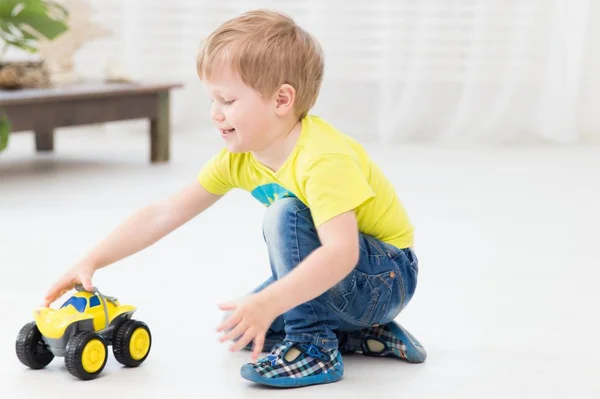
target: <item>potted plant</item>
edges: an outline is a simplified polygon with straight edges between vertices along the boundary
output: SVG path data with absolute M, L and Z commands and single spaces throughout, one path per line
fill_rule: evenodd
M 6 148 L 8 143 L 8 138 L 10 131 L 10 122 L 4 113 L 2 113 L 4 112 L 0 113 L 0 152 Z
M 67 9 L 55 1 L 39 0 L 0 0 L 0 89 L 17 89 L 25 87 L 45 87 L 49 85 L 49 77 L 42 62 L 5 62 L 6 51 L 12 46 L 31 53 L 38 52 L 37 43 L 43 38 L 53 40 L 68 29 L 67 24 L 68 13 Z M 0 151 L 6 147 L 10 125 L 6 115 L 0 109 Z

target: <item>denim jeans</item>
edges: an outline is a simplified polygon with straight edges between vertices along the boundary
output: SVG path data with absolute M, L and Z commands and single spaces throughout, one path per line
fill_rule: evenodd
M 393 320 L 410 301 L 416 288 L 418 269 L 418 261 L 412 249 L 401 249 L 378 240 L 371 236 L 359 233 L 360 257 L 356 267 L 341 281 L 322 295 L 292 309 L 275 319 L 266 336 L 265 349 L 285 339 L 295 342 L 311 343 L 317 346 L 328 349 L 337 348 L 338 342 L 336 332 L 347 332 L 360 330 L 376 324 L 384 324 Z M 270 284 L 286 275 L 313 251 L 321 245 L 308 207 L 296 198 L 281 198 L 269 206 L 265 217 L 263 231 L 269 254 L 272 276 L 253 292 L 259 292 Z

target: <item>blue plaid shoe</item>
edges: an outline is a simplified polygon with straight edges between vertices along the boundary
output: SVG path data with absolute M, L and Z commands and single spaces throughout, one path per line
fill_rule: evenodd
M 245 364 L 241 369 L 241 376 L 250 381 L 265 385 L 277 387 L 297 387 L 335 382 L 340 380 L 344 372 L 343 362 L 340 352 L 336 349 L 327 350 L 309 344 L 286 341 L 274 348 L 270 354 L 254 363 Z
M 343 353 L 362 353 L 367 356 L 380 357 L 393 357 L 405 360 L 412 363 L 420 363 L 424 362 L 427 356 L 427 352 L 418 340 L 413 337 L 409 332 L 397 323 L 393 321 L 384 325 L 372 327 L 355 332 L 345 333 L 338 335 L 340 342 L 340 351 Z

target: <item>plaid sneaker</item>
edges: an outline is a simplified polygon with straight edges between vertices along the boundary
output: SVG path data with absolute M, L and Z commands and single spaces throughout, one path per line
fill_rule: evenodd
M 319 348 L 311 344 L 299 343 L 286 341 L 274 348 L 270 354 L 254 363 L 245 364 L 241 369 L 241 376 L 250 381 L 265 385 L 277 387 L 296 387 L 335 382 L 341 380 L 344 370 L 343 362 L 339 351 L 335 349 L 330 350 Z
M 340 342 L 340 351 L 343 353 L 362 353 L 367 356 L 382 357 L 394 357 L 402 359 L 412 363 L 420 363 L 424 362 L 427 356 L 426 351 L 417 339 L 416 339 L 405 329 L 397 323 L 393 321 L 384 325 L 376 326 L 354 332 L 346 333 L 341 333 L 337 336 Z

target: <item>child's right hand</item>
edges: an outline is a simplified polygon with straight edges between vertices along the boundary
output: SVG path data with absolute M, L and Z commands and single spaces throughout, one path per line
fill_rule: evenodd
M 95 270 L 93 266 L 87 263 L 79 263 L 64 273 L 62 277 L 53 285 L 44 298 L 43 306 L 47 307 L 65 293 L 73 288 L 78 284 L 82 284 L 85 289 L 89 291 L 93 291 L 93 286 L 91 280 Z

